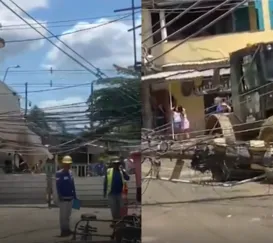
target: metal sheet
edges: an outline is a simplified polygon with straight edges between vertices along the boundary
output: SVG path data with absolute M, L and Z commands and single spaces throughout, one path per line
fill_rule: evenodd
M 180 71 L 172 71 L 160 72 L 158 73 L 145 76 L 142 76 L 141 80 L 144 81 L 150 80 L 163 79 L 167 78 L 180 73 L 186 73 L 195 71 L 193 70 L 182 70 Z

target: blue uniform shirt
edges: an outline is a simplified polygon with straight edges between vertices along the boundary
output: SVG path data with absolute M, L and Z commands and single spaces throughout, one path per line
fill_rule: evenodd
M 113 176 L 112 187 L 110 193 L 110 194 L 114 195 L 118 195 L 122 193 L 123 188 L 123 184 L 122 177 L 120 172 L 122 172 L 119 170 L 114 170 L 113 172 Z M 108 183 L 107 178 L 107 174 L 106 172 L 104 183 L 104 195 L 106 195 L 107 189 L 107 185 Z M 125 180 L 128 181 L 130 178 L 128 174 L 124 172 L 123 175 Z
M 62 169 L 56 173 L 56 186 L 58 195 L 60 199 L 66 199 L 68 200 L 76 198 L 76 194 L 74 180 L 71 171 L 67 171 Z

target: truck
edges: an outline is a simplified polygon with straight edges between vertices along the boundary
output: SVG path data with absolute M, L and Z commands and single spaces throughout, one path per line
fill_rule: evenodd
M 273 142 L 273 42 L 268 43 L 261 43 L 249 44 L 243 48 L 230 54 L 230 71 L 231 93 L 231 100 L 232 112 L 228 113 L 213 114 L 209 115 L 206 121 L 206 134 L 218 136 L 219 137 L 214 139 L 210 148 L 206 144 L 206 149 L 196 149 L 192 162 L 193 169 L 201 171 L 210 170 L 214 178 L 218 180 L 224 181 L 232 179 L 235 175 L 246 176 L 246 175 L 263 173 L 273 167 L 273 148 L 272 150 Z

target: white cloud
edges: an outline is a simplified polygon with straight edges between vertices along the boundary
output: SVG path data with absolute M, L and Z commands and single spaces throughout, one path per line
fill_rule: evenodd
M 78 111 L 82 112 L 87 110 L 86 100 L 84 98 L 80 97 L 67 97 L 69 98 L 59 99 L 45 100 L 40 102 L 38 105 L 39 108 L 44 109 L 45 112 L 55 112 L 53 113 L 60 112 L 71 112 Z
M 28 39 L 39 38 L 41 37 L 36 31 L 28 27 L 24 22 L 8 9 L 0 2 L 0 22 L 2 26 L 0 29 L 0 37 L 4 39 L 5 41 L 16 40 Z M 35 50 L 40 47 L 45 43 L 43 39 L 39 41 L 34 41 L 14 43 L 6 43 L 6 46 L 0 50 L 0 60 L 4 60 L 4 59 L 18 54 L 22 52 Z M 37 0 L 33 1 L 27 0 L 16 0 L 15 2 L 22 8 L 29 13 L 34 10 L 46 8 L 48 7 L 49 0 Z M 9 1 L 5 1 L 6 4 L 10 6 L 13 10 L 21 16 L 26 16 L 18 8 Z M 23 18 L 31 24 L 35 22 L 26 17 Z M 39 31 L 44 34 L 47 32 L 41 28 L 38 28 Z M 24 24 L 24 26 L 20 26 L 6 27 L 9 25 L 21 25 Z
M 75 34 L 67 35 L 60 37 L 64 42 L 81 55 L 91 62 L 97 67 L 103 69 L 112 69 L 114 63 L 123 66 L 133 65 L 133 33 L 127 31 L 132 27 L 130 22 L 119 21 L 100 27 L 86 31 L 79 32 Z M 63 67 L 75 67 L 79 68 L 78 64 L 75 63 L 68 57 L 55 47 L 53 47 L 49 52 L 46 58 L 45 65 L 53 66 L 58 68 Z M 65 33 L 72 32 L 81 29 L 99 25 L 109 21 L 109 19 L 101 19 L 94 23 L 90 24 L 81 22 L 76 25 L 72 28 L 64 32 Z M 84 62 L 72 52 L 60 43 L 58 43 L 59 46 L 78 60 Z M 138 56 L 140 56 L 140 49 L 141 41 L 138 31 L 137 36 L 137 44 Z M 140 17 L 136 22 L 140 24 L 141 20 Z

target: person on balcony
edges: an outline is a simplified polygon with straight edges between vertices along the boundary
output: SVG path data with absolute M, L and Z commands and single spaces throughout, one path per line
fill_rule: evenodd
M 189 131 L 190 127 L 190 123 L 187 117 L 186 110 L 182 106 L 178 106 L 177 111 L 178 109 L 178 111 L 181 115 L 181 130 L 183 137 L 183 139 L 188 139 L 190 138 Z

